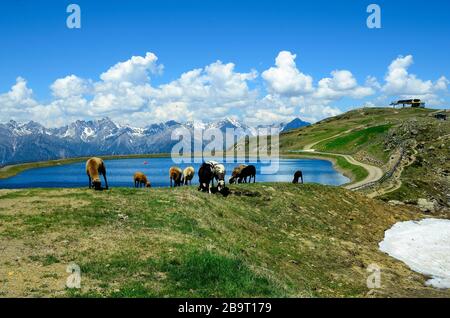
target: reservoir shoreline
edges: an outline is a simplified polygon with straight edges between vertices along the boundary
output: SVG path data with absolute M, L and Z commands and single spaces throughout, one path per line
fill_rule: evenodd
M 88 160 L 92 156 L 84 156 L 82 157 L 77 157 L 44 161 L 21 163 L 4 166 L 0 168 L 0 179 L 5 179 L 13 177 L 22 172 L 31 169 L 65 165 L 76 163 Z M 344 167 L 340 161 L 335 157 L 321 154 L 289 153 L 280 153 L 280 159 L 306 159 L 325 160 L 331 162 L 334 169 L 351 180 L 344 185 L 349 185 L 362 179 L 354 170 L 359 167 L 354 166 L 349 163 Z M 144 158 L 170 158 L 172 154 L 166 153 L 160 153 L 158 154 L 142 154 L 120 155 L 110 155 L 100 156 L 105 160 L 135 159 Z
M 310 183 L 316 183 L 335 186 L 346 184 L 351 180 L 335 169 L 332 162 L 323 158 L 292 158 L 292 156 L 280 157 L 278 162 L 278 157 L 271 162 L 262 157 L 261 160 L 239 158 L 235 160 L 224 160 L 224 165 L 227 172 L 227 180 L 237 163 L 254 164 L 257 170 L 256 182 L 291 182 L 295 171 L 299 170 L 303 171 L 305 182 Z M 25 166 L 29 169 L 23 170 L 24 167 L 15 167 L 16 173 L 20 168 L 21 172 L 8 178 L 0 179 L 0 188 L 38 188 L 57 187 L 68 188 L 84 186 L 86 176 L 84 159 L 77 158 L 68 160 L 47 162 Z M 149 176 L 152 186 L 159 187 L 167 185 L 169 168 L 176 165 L 183 169 L 192 165 L 197 172 L 201 164 L 201 160 L 199 156 L 194 163 L 190 159 L 185 162 L 181 162 L 170 156 L 158 155 L 156 159 L 145 156 L 141 158 L 131 158 L 115 157 L 111 160 L 104 156 L 107 168 L 108 183 L 116 187 L 128 186 L 133 175 L 137 170 Z

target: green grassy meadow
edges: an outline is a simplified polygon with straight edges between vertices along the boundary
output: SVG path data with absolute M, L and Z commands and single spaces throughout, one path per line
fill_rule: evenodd
M 52 189 L 0 190 L 0 244 L 3 248 L 0 269 L 0 296 L 41 297 L 368 297 L 401 296 L 449 296 L 448 292 L 433 289 L 424 285 L 425 277 L 415 273 L 378 250 L 378 242 L 382 240 L 385 230 L 398 221 L 422 217 L 408 208 L 394 207 L 341 188 L 311 184 L 299 185 L 279 183 L 232 185 L 230 195 L 226 197 L 198 192 L 195 187 L 144 189 L 117 188 L 101 192 L 85 189 Z M 372 291 L 366 287 L 367 265 L 374 263 L 386 268 L 382 289 Z M 74 262 L 81 267 L 81 290 L 65 288 L 66 265 Z

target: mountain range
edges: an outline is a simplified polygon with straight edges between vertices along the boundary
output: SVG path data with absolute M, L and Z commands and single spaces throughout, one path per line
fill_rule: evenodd
M 171 140 L 173 130 L 181 128 L 193 134 L 194 129 L 204 129 L 215 128 L 226 134 L 227 128 L 236 129 L 236 141 L 245 136 L 253 137 L 261 133 L 260 128 L 277 128 L 281 133 L 297 128 L 309 125 L 310 124 L 297 118 L 286 124 L 251 127 L 241 122 L 231 118 L 209 123 L 197 122 L 180 123 L 175 121 L 168 121 L 164 123 L 152 124 L 144 128 L 140 128 L 117 124 L 108 118 L 104 118 L 100 120 L 78 120 L 62 127 L 56 128 L 47 128 L 37 122 L 19 123 L 12 120 L 7 123 L 0 124 L 0 165 L 84 156 L 99 155 L 117 155 L 163 153 L 170 152 L 172 148 L 180 140 Z M 202 145 L 206 144 L 202 140 Z

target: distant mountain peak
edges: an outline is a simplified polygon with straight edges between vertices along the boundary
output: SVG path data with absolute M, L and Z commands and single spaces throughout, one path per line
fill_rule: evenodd
M 165 125 L 170 126 L 180 125 L 180 123 L 174 120 L 168 120 L 170 121 L 166 121 L 165 124 Z
M 295 118 L 286 124 L 282 126 L 281 132 L 285 132 L 303 127 L 311 125 L 309 124 L 311 123 L 301 120 L 299 117 Z
M 174 144 L 179 141 L 171 138 L 173 131 L 181 126 L 192 132 L 196 129 L 207 129 L 211 128 L 218 129 L 224 133 L 228 133 L 228 128 L 239 128 L 233 132 L 238 140 L 247 135 L 251 137 L 263 133 L 231 116 L 220 120 L 207 123 L 200 121 L 194 121 L 182 123 L 172 120 L 161 123 L 151 124 L 144 128 L 132 127 L 128 125 L 118 125 L 108 117 L 97 120 L 77 120 L 58 128 L 47 128 L 37 122 L 31 121 L 24 124 L 18 123 L 12 120 L 5 124 L 0 124 L 0 164 L 6 164 L 30 161 L 48 160 L 69 157 L 116 154 L 136 154 L 170 152 Z M 295 119 L 286 125 L 270 125 L 270 127 L 279 127 L 283 132 L 287 129 L 294 129 L 308 124 L 299 119 Z

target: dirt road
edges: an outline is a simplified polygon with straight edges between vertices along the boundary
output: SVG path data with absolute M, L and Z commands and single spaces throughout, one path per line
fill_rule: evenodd
M 338 156 L 345 158 L 348 162 L 354 165 L 362 167 L 369 173 L 366 178 L 360 181 L 349 184 L 343 187 L 347 189 L 355 189 L 370 183 L 377 181 L 382 177 L 384 173 L 382 169 L 378 167 L 357 161 L 352 156 L 348 155 L 333 153 L 315 151 L 314 149 L 310 149 L 305 151 L 299 151 L 309 154 L 314 154 L 314 153 L 318 154 Z
M 306 153 L 314 153 L 328 155 L 340 156 L 346 159 L 350 163 L 357 166 L 363 167 L 368 173 L 367 177 L 361 181 L 355 182 L 345 186 L 344 187 L 348 189 L 355 189 L 370 183 L 377 181 L 382 177 L 384 173 L 382 169 L 378 167 L 361 162 L 356 160 L 350 155 L 341 154 L 324 152 L 315 151 L 314 146 L 326 140 L 330 140 L 353 131 L 365 127 L 362 125 L 345 131 L 330 137 L 328 137 L 310 144 L 304 146 L 303 151 Z

